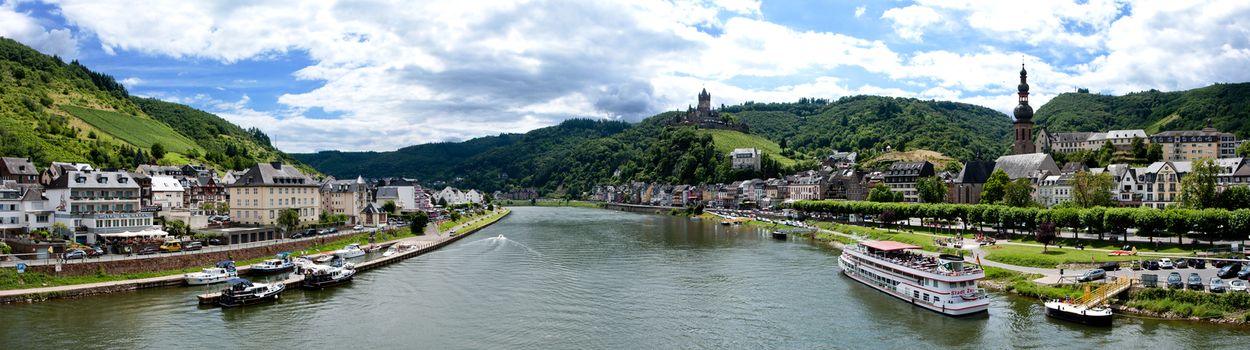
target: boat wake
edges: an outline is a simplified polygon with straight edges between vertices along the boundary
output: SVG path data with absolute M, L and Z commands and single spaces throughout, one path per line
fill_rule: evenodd
M 471 242 L 457 247 L 453 249 L 441 250 L 441 252 L 453 252 L 481 245 L 486 245 L 491 248 L 486 252 L 492 252 L 508 246 L 515 245 L 520 247 L 527 251 L 528 253 L 541 258 L 545 256 L 525 244 L 507 238 L 501 234 L 500 235 Z

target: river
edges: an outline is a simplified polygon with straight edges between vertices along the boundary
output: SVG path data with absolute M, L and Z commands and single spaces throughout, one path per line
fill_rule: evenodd
M 447 349 L 821 349 L 904 349 L 959 348 L 971 349 L 1096 348 L 1111 344 L 1124 348 L 1178 349 L 1241 348 L 1249 338 L 1246 328 L 1117 316 L 1115 328 L 1099 329 L 1048 320 L 1036 301 L 996 293 L 987 316 L 952 318 L 913 307 L 839 275 L 835 262 L 839 251 L 807 240 L 778 241 L 755 227 L 731 227 L 694 219 L 590 209 L 519 207 L 506 219 L 442 250 L 358 275 L 352 284 L 320 292 L 288 291 L 277 303 L 230 310 L 198 306 L 194 297 L 203 288 L 166 288 L 22 305 L 0 305 L 0 349 L 186 348 Z

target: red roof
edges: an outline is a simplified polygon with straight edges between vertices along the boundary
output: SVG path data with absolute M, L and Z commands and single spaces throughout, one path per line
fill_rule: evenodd
M 892 251 L 910 249 L 920 249 L 922 248 L 919 246 L 893 241 L 867 241 L 862 244 L 867 247 L 884 251 Z

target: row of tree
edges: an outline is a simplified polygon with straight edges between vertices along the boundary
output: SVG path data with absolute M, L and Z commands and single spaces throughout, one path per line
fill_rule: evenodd
M 1058 208 L 1054 209 L 983 204 L 918 204 L 822 200 L 818 201 L 800 201 L 790 204 L 791 208 L 801 211 L 827 213 L 841 215 L 875 215 L 882 224 L 915 218 L 955 220 L 962 222 L 966 229 L 968 225 L 982 226 L 986 225 L 1035 233 L 1039 226 L 1047 224 L 1060 228 L 1068 228 L 1075 234 L 1080 231 L 1098 235 L 1101 240 L 1104 234 L 1127 234 L 1128 229 L 1136 229 L 1136 235 L 1146 237 L 1175 236 L 1179 244 L 1185 236 L 1209 241 L 1220 240 L 1245 240 L 1250 232 L 1250 209 L 1227 210 L 1223 209 L 1185 209 L 1179 208 L 1162 210 L 1144 207 L 1122 208 L 1095 207 L 1089 208 Z

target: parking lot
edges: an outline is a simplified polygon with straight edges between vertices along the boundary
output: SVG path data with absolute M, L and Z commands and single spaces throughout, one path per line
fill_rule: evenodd
M 1138 270 L 1132 270 L 1128 262 L 1121 263 L 1121 269 L 1114 271 L 1107 271 L 1108 276 L 1141 278 L 1144 274 L 1152 274 L 1157 276 L 1157 287 L 1163 288 L 1167 288 L 1167 278 L 1170 273 L 1175 272 L 1180 274 L 1183 282 L 1187 282 L 1191 273 L 1197 273 L 1202 279 L 1205 290 L 1211 278 L 1216 276 L 1219 269 L 1214 266 L 1210 260 L 1204 269 L 1198 269 L 1193 267 L 1151 270 L 1144 269 Z M 1063 275 L 1078 277 L 1088 270 L 1077 270 L 1075 271 L 1065 271 Z M 1225 285 L 1236 278 L 1224 278 Z

